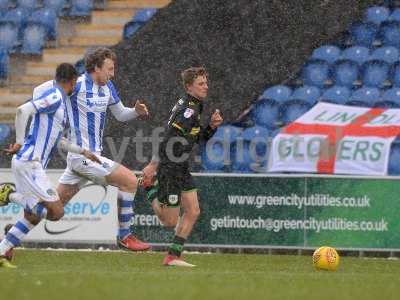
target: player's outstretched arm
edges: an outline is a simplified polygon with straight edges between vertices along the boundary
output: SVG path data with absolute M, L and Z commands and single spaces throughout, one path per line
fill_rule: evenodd
M 132 120 L 138 117 L 139 116 L 144 117 L 149 115 L 148 110 L 146 105 L 138 100 L 135 104 L 134 108 L 125 107 L 120 100 L 119 102 L 109 106 L 112 113 L 117 120 L 121 122 L 124 122 Z
M 17 153 L 20 149 L 23 143 L 24 143 L 26 127 L 30 116 L 35 114 L 36 110 L 34 106 L 33 106 L 31 102 L 28 102 L 18 107 L 17 110 L 15 121 L 16 135 L 16 143 L 9 145 L 9 148 L 4 150 L 7 153 L 11 155 Z
M 101 164 L 101 162 L 97 156 L 91 152 L 78 146 L 78 145 L 72 143 L 65 138 L 61 138 L 61 139 L 58 145 L 59 145 L 60 148 L 66 151 L 78 154 L 82 154 L 83 155 L 94 162 Z

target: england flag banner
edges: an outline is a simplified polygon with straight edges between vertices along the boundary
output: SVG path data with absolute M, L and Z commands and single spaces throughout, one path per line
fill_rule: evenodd
M 335 174 L 385 175 L 387 171 L 391 144 L 400 133 L 400 109 L 369 108 L 345 106 L 321 102 L 292 123 L 283 128 L 279 134 L 273 139 L 269 162 L 269 172 L 305 172 Z

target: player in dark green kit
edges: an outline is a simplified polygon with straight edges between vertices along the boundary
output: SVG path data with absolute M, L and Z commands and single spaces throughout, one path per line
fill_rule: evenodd
M 208 126 L 202 128 L 200 121 L 203 108 L 203 100 L 207 97 L 208 89 L 207 73 L 204 68 L 190 68 L 182 72 L 182 79 L 187 95 L 179 100 L 172 110 L 167 129 L 166 136 L 160 146 L 158 159 L 153 159 L 143 170 L 143 185 L 147 190 L 147 196 L 152 202 L 153 209 L 165 227 L 175 227 L 175 236 L 167 255 L 164 259 L 163 264 L 169 266 L 184 266 L 190 267 L 195 266 L 180 259 L 184 244 L 198 218 L 200 211 L 196 187 L 189 171 L 189 164 L 190 154 L 195 144 L 206 141 L 211 137 L 223 120 L 218 110 L 213 113 Z M 183 214 L 180 218 L 180 207 L 183 207 Z

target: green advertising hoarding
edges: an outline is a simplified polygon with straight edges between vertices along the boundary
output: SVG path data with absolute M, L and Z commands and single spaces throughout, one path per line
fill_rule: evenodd
M 209 175 L 199 174 L 194 176 L 198 186 L 201 209 L 201 215 L 187 243 L 196 245 L 222 247 L 278 247 L 313 248 L 323 245 L 352 249 L 400 249 L 400 223 L 399 219 L 400 205 L 400 188 L 399 181 L 394 179 L 359 178 L 330 176 L 323 177 L 319 176 L 273 176 L 241 175 L 231 176 L 219 174 Z M 150 204 L 143 200 L 143 194 L 139 193 L 136 203 L 135 232 L 148 241 L 154 243 L 169 243 L 175 232 L 164 229 L 152 212 Z

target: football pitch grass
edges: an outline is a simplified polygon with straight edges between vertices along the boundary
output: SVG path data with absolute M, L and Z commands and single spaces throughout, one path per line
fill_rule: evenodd
M 338 270 L 334 272 L 318 271 L 313 270 L 310 256 L 221 254 L 185 254 L 187 261 L 198 265 L 193 269 L 161 266 L 163 253 L 98 252 L 17 250 L 14 263 L 18 265 L 18 269 L 0 269 L 0 300 L 44 299 L 59 300 L 74 300 L 125 299 L 134 300 L 157 299 L 163 300 L 196 299 L 244 299 L 248 300 L 261 299 L 382 299 L 400 299 L 400 260 L 343 257 Z

